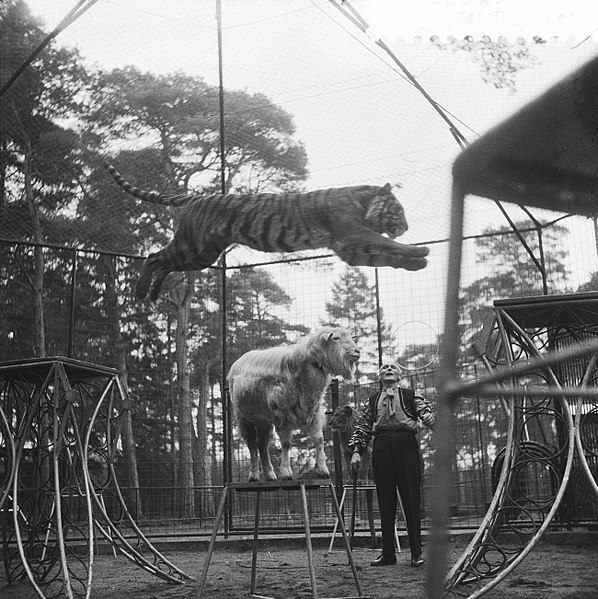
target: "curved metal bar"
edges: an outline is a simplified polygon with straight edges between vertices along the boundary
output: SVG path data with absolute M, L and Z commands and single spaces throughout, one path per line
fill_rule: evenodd
M 491 502 L 482 522 L 466 548 L 448 573 L 446 579 L 448 587 L 458 584 L 458 576 L 465 568 L 467 562 L 472 559 L 473 552 L 477 550 L 482 543 L 483 536 L 490 525 L 495 512 L 497 511 L 506 485 L 509 471 L 509 462 L 505 459 L 502 466 L 499 480 L 496 491 L 493 495 Z M 508 453 L 510 453 L 513 442 L 514 420 L 512 416 L 514 412 L 513 398 L 509 398 L 511 404 L 508 408 L 509 412 L 509 424 L 506 448 Z
M 583 398 L 580 397 L 577 402 L 576 407 L 575 441 L 578 451 L 578 455 L 583 469 L 589 482 L 590 486 L 596 495 L 598 497 L 598 483 L 592 472 L 587 460 L 585 450 L 581 436 L 581 411 Z
M 54 369 L 55 373 L 53 400 L 53 436 L 52 440 L 53 450 L 53 462 L 54 496 L 55 506 L 54 513 L 56 520 L 56 528 L 58 539 L 58 547 L 60 556 L 61 568 L 64 584 L 64 591 L 69 599 L 73 599 L 72 584 L 66 554 L 66 546 L 64 534 L 63 511 L 62 502 L 62 483 L 59 468 L 60 455 L 65 437 L 66 424 L 70 418 L 72 410 L 72 405 L 67 402 L 64 414 L 59 415 L 60 399 L 60 389 L 59 380 L 60 376 L 56 365 Z
M 593 474 L 587 460 L 586 453 L 581 436 L 583 414 L 582 413 L 584 398 L 580 396 L 577 400 L 576 405 L 575 420 L 575 440 L 581 464 L 591 487 L 598 497 L 598 483 Z M 588 384 L 591 374 L 598 362 L 598 354 L 594 354 L 591 358 L 582 382 L 582 387 Z
M 11 434 L 9 424 L 1 405 L 0 406 L 0 431 L 4 431 L 0 437 L 2 439 L 7 443 L 6 454 L 6 472 L 5 477 L 0 488 L 0 511 L 8 497 L 14 475 L 14 468 L 16 456 L 15 444 Z
M 22 420 L 18 422 L 16 434 L 16 458 L 14 466 L 13 485 L 13 525 L 17 548 L 20 559 L 21 572 L 17 570 L 9 572 L 9 579 L 13 580 L 26 575 L 38 597 L 44 599 L 45 595 L 37 582 L 40 576 L 37 570 L 35 574 L 30 565 L 28 556 L 25 549 L 19 518 L 21 510 L 19 490 L 20 472 L 27 435 L 33 427 L 34 416 L 39 418 L 43 405 L 48 403 L 47 389 L 54 375 L 53 366 L 48 372 L 41 387 L 34 390 L 32 402 L 27 402 L 28 398 L 23 397 L 19 398 L 26 404 Z M 30 537 L 32 526 L 24 515 L 24 528 L 29 529 Z M 41 576 L 47 575 L 49 569 L 43 568 Z M 36 489 L 38 495 L 40 490 Z M 45 403 L 41 400 L 45 398 Z
M 117 524 L 108 514 L 104 504 L 96 492 L 93 481 L 89 479 L 90 494 L 94 502 L 94 522 L 106 540 L 126 557 L 145 570 L 161 578 L 181 585 L 184 579 L 193 580 L 193 578 L 177 567 L 155 549 L 136 524 L 127 507 L 120 489 L 111 457 L 115 451 L 119 433 L 111 435 L 114 405 L 113 396 L 115 386 L 118 391 L 117 395 L 124 401 L 126 397 L 125 391 L 119 379 L 115 377 L 98 400 L 91 416 L 84 444 L 84 461 L 89 462 L 89 451 L 92 446 L 91 436 L 98 420 L 104 419 L 104 425 L 106 433 L 105 450 L 109 472 L 109 478 L 104 486 L 110 486 L 115 494 L 124 517 Z M 154 558 L 154 563 L 150 561 L 127 540 L 121 533 L 119 529 L 124 524 L 129 532 L 133 531 L 137 538 L 137 546 L 150 553 Z M 93 452 L 102 453 L 100 448 L 94 447 Z M 161 569 L 162 564 L 167 567 L 167 572 Z M 109 390 L 112 396 L 106 401 Z M 120 415 L 129 409 L 125 407 Z M 102 408 L 105 408 L 105 413 L 101 414 Z
M 562 500 L 570 476 L 575 449 L 575 433 L 573 419 L 566 398 L 556 397 L 563 414 L 568 433 L 566 463 L 557 493 L 552 500 L 552 506 L 545 516 L 539 508 L 542 519 L 536 522 L 532 512 L 514 504 L 518 511 L 526 514 L 534 532 L 519 549 L 510 552 L 516 556 L 512 558 L 499 544 L 498 538 L 504 531 L 505 524 L 508 524 L 508 510 L 513 508 L 512 497 L 509 496 L 509 488 L 515 484 L 518 471 L 518 452 L 515 446 L 516 442 L 515 433 L 516 417 L 509 421 L 509 437 L 499 484 L 486 517 L 462 556 L 446 578 L 447 591 L 451 594 L 476 599 L 498 584 L 515 569 L 533 548 L 551 522 Z M 499 323 L 504 317 L 508 326 L 501 329 L 501 337 L 504 331 L 503 345 L 506 349 L 511 346 L 507 329 L 515 331 L 527 355 L 540 359 L 542 355 L 524 330 L 506 314 L 498 312 Z M 463 582 L 482 581 L 491 578 L 486 584 L 469 594 L 456 586 Z M 552 368 L 544 367 L 543 371 L 546 375 L 551 385 L 558 389 L 560 384 Z M 492 551 L 501 558 L 494 564 L 488 563 L 485 558 Z M 509 390 L 502 386 L 496 389 L 496 395 L 509 396 Z M 522 409 L 520 428 L 525 430 L 528 424 L 524 419 L 525 409 Z M 551 418 L 558 414 L 552 410 L 544 410 Z M 513 354 L 509 353 L 507 363 L 512 364 Z M 547 386 L 545 395 L 550 398 L 550 388 Z M 478 564 L 483 564 L 485 571 L 481 571 Z M 511 524 L 510 533 L 515 529 Z
M 28 494 L 35 505 L 19 520 L 20 502 L 21 496 L 19 492 L 21 452 L 18 459 L 13 488 L 13 509 L 17 509 L 14 519 L 15 534 L 23 569 L 39 596 L 65 596 L 69 598 L 82 597 L 82 588 L 86 599 L 90 597 L 93 556 L 93 536 L 91 506 L 87 491 L 86 463 L 80 464 L 84 476 L 76 477 L 76 464 L 80 463 L 79 457 L 83 455 L 79 426 L 74 409 L 78 396 L 72 389 L 61 362 L 55 362 L 42 388 L 35 392 L 33 405 L 28 405 L 27 414 L 43 414 L 39 420 L 27 418 L 27 426 L 21 428 L 20 449 L 24 449 L 25 443 L 30 435 L 39 435 L 35 460 L 42 465 L 45 458 L 50 462 L 47 480 L 41 479 Z M 87 551 L 81 558 L 70 550 L 68 537 L 73 534 L 85 542 Z M 71 505 L 77 505 L 80 499 L 85 504 L 84 528 L 71 518 L 70 511 Z M 49 510 L 40 509 L 39 501 L 42 506 L 51 506 Z M 38 584 L 43 582 L 44 589 Z
M 588 356 L 598 352 L 598 340 L 587 344 L 578 344 L 570 349 L 543 355 L 531 362 L 513 366 L 509 370 L 498 371 L 482 377 L 478 377 L 476 380 L 459 383 L 454 382 L 448 383 L 446 392 L 453 396 L 474 393 L 478 390 L 486 387 L 490 384 L 494 384 L 515 376 L 527 374 L 537 368 L 547 368 L 562 363 L 566 360 Z
M 574 439 L 573 421 L 569 407 L 566 401 L 563 398 L 560 402 L 561 406 L 564 410 L 567 421 L 569 435 L 568 442 L 568 451 L 565 469 L 557 495 L 554 500 L 552 507 L 545 517 L 542 524 L 523 549 L 495 578 L 476 592 L 470 595 L 468 599 L 476 599 L 492 588 L 512 572 L 521 562 L 533 548 L 551 522 L 560 504 L 568 482 L 573 460 L 575 446 Z M 528 347 L 530 354 L 540 359 L 542 356 L 526 333 L 506 314 L 501 314 L 502 317 L 507 319 L 511 327 L 518 332 L 521 339 L 529 341 Z M 554 386 L 559 388 L 560 384 L 556 376 L 551 368 L 547 369 Z M 551 395 L 548 388 L 546 395 Z
M 85 569 L 88 573 L 84 583 L 85 599 L 89 599 L 91 592 L 94 552 L 94 537 L 93 512 L 90 494 L 90 476 L 88 462 L 85 458 L 86 447 L 82 442 L 80 431 L 74 408 L 79 401 L 83 401 L 83 397 L 72 388 L 62 362 L 58 362 L 56 368 L 64 389 L 64 401 L 67 407 L 65 414 L 70 417 L 74 436 L 75 455 L 84 457 L 80 462 L 82 475 L 74 484 L 78 488 L 80 497 L 84 498 L 87 520 L 87 534 L 85 538 L 87 549 Z M 59 438 L 59 443 L 65 442 L 66 436 L 67 417 L 65 419 Z M 75 471 L 75 467 L 71 460 L 70 469 L 71 475 Z M 72 460 L 70 452 L 67 456 Z M 70 569 L 67 561 L 67 569 Z
M 484 518 L 468 545 L 446 576 L 446 587 L 450 588 L 459 583 L 464 578 L 467 565 L 474 560 L 474 555 L 484 543 L 484 536 L 490 528 L 503 499 L 508 479 L 512 452 L 514 435 L 515 413 L 514 398 L 501 393 L 500 398 L 508 418 L 508 425 L 505 455 L 509 456 L 508 460 L 504 459 L 498 484 Z M 511 363 L 513 358 L 510 344 L 506 343 L 507 337 L 503 322 L 498 318 L 497 325 L 499 333 L 498 338 L 500 345 L 507 353 L 507 363 Z M 491 362 L 482 355 L 485 366 L 491 371 Z M 500 348 L 495 355 L 500 355 Z M 504 386 L 503 381 L 498 384 Z
M 35 575 L 31 569 L 23 547 L 23 540 L 21 536 L 21 531 L 18 522 L 19 505 L 18 502 L 18 484 L 20 463 L 18 460 L 15 465 L 13 484 L 13 509 L 14 527 L 18 551 L 20 555 L 23 568 L 35 592 L 41 599 L 45 599 L 45 595 L 37 583 Z

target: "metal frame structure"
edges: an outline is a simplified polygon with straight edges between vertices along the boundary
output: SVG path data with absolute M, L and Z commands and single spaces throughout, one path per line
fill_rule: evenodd
M 453 164 L 453 189 L 447 291 L 445 309 L 445 327 L 441 350 L 441 383 L 438 410 L 439 425 L 435 434 L 435 455 L 433 472 L 432 523 L 432 539 L 427 582 L 429 599 L 439 599 L 447 593 L 478 597 L 506 576 L 529 552 L 545 530 L 561 500 L 564 489 L 562 483 L 540 524 L 522 509 L 518 509 L 533 525 L 529 538 L 522 543 L 514 560 L 508 557 L 503 544 L 495 544 L 498 559 L 490 561 L 484 542 L 495 534 L 494 524 L 508 521 L 504 497 L 511 501 L 521 456 L 527 455 L 522 434 L 529 415 L 524 404 L 523 398 L 549 398 L 559 409 L 549 408 L 566 434 L 566 456 L 561 481 L 567 480 L 575 444 L 583 449 L 583 441 L 576 430 L 566 398 L 574 398 L 578 407 L 580 397 L 597 399 L 598 391 L 592 383 L 598 351 L 598 339 L 583 339 L 565 349 L 556 345 L 544 354 L 511 322 L 520 339 L 520 346 L 527 354 L 523 360 L 515 361 L 472 383 L 458 381 L 456 376 L 459 341 L 459 298 L 465 199 L 469 194 L 551 210 L 593 216 L 598 204 L 598 174 L 596 126 L 598 75 L 598 59 L 593 59 L 463 151 Z M 496 497 L 474 541 L 476 547 L 467 549 L 466 556 L 446 577 L 448 540 L 447 527 L 449 508 L 447 500 L 452 476 L 454 413 L 458 408 L 459 398 L 473 391 L 484 397 L 506 398 L 512 418 L 510 452 L 505 458 Z M 588 358 L 580 386 L 562 386 L 555 373 L 566 364 Z M 470 594 L 454 585 L 454 581 L 481 580 L 479 566 L 484 560 L 487 566 L 484 576 L 489 582 Z M 536 376 L 542 374 L 542 385 L 521 386 L 521 377 Z M 513 335 L 501 334 L 505 352 L 509 351 Z M 594 479 L 591 486 L 598 496 L 597 486 Z
M 126 506 L 115 475 L 114 460 L 119 448 L 122 428 L 131 404 L 115 370 L 67 358 L 56 357 L 0 364 L 0 464 L 3 468 L 0 491 L 0 517 L 3 522 L 3 547 L 4 565 L 9 582 L 27 577 L 39 597 L 90 598 L 96 530 L 107 544 L 145 570 L 165 580 L 178 583 L 191 578 L 157 551 L 138 528 Z
M 499 396 L 509 416 L 508 440 L 503 452 L 496 456 L 493 499 L 483 523 L 447 577 L 447 587 L 454 596 L 478 597 L 504 579 L 526 556 L 566 504 L 567 490 L 576 453 L 597 495 L 598 486 L 588 462 L 589 457 L 597 458 L 596 449 L 584 437 L 585 424 L 598 416 L 598 398 L 579 395 L 580 390 L 596 391 L 598 379 L 597 354 L 577 356 L 546 366 L 536 360 L 545 352 L 566 348 L 574 343 L 598 337 L 598 293 L 513 299 L 494 302 L 494 313 L 476 346 L 480 357 L 490 372 L 510 371 L 519 363 L 527 363 L 535 359 L 535 369 L 511 376 L 505 386 L 504 396 Z M 571 395 L 553 395 L 550 388 L 570 390 Z M 560 520 L 568 519 L 565 512 Z

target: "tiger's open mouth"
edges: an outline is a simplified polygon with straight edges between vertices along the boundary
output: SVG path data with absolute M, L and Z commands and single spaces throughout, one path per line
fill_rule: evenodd
M 398 237 L 405 233 L 408 229 L 408 225 L 407 224 L 401 225 L 397 225 L 392 229 L 391 234 L 393 237 L 393 239 Z

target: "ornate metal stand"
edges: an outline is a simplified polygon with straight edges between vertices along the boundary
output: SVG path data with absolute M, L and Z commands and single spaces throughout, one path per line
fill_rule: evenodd
M 164 579 L 178 583 L 190 578 L 155 550 L 136 525 L 124 502 L 114 471 L 114 461 L 129 402 L 115 370 L 66 358 L 55 357 L 0 365 L 0 515 L 3 525 L 3 548 L 4 564 L 9 582 L 27 576 L 39 597 L 89 598 L 91 590 L 95 529 L 107 543 L 145 570 Z
M 598 471 L 596 436 L 598 413 L 598 383 L 597 354 L 576 355 L 549 365 L 536 361 L 534 367 L 528 367 L 531 360 L 540 358 L 548 351 L 564 351 L 573 344 L 598 337 L 598 294 L 572 294 L 563 296 L 547 296 L 495 302 L 495 315 L 489 322 L 477 347 L 481 358 L 491 372 L 512 371 L 516 365 L 524 365 L 524 372 L 512 375 L 504 385 L 504 395 L 500 398 L 508 415 L 509 425 L 507 445 L 495 461 L 493 475 L 494 496 L 486 517 L 468 547 L 448 575 L 447 587 L 453 596 L 478 597 L 504 579 L 527 555 L 557 515 L 567 525 L 567 487 L 573 467 L 576 446 L 582 473 L 587 474 L 598 499 L 598 488 L 595 477 Z

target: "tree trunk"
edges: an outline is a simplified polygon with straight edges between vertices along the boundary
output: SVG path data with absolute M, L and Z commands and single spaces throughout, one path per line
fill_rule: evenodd
M 195 460 L 197 477 L 197 483 L 206 488 L 212 486 L 212 455 L 208 448 L 207 421 L 207 406 L 210 390 L 209 379 L 211 360 L 207 360 L 202 363 L 202 371 L 199 378 L 201 383 L 198 397 L 197 420 L 197 439 Z M 210 502 L 204 500 L 205 509 L 210 511 L 210 513 L 204 513 L 200 516 L 205 517 L 213 515 L 212 510 L 212 506 Z
M 174 371 L 171 363 L 168 370 L 168 395 L 170 410 L 170 439 L 172 475 L 172 485 L 174 490 L 172 496 L 173 505 L 172 512 L 176 513 L 177 506 L 181 505 L 178 495 L 179 480 L 178 463 L 177 420 L 178 422 L 176 394 L 174 387 Z M 171 312 L 168 310 L 167 323 L 167 329 L 168 341 L 167 345 L 170 357 L 176 360 L 176 353 L 170 356 L 173 345 L 172 334 L 172 319 Z
M 44 265 L 43 248 L 39 246 L 34 247 L 35 269 L 33 282 L 34 296 L 34 321 L 35 325 L 34 354 L 38 357 L 46 357 L 45 327 L 43 301 L 44 275 Z
M 128 391 L 128 373 L 125 348 L 121 332 L 120 320 L 120 312 L 118 300 L 116 264 L 115 259 L 109 256 L 104 255 L 100 257 L 99 262 L 105 284 L 105 292 L 104 296 L 106 312 L 109 326 L 110 343 L 114 350 L 114 366 L 118 371 L 124 387 Z M 126 485 L 130 490 L 128 497 L 128 504 L 135 518 L 142 517 L 142 507 L 139 489 L 138 469 L 131 411 L 129 409 L 124 415 L 125 422 L 122 431 L 122 438 L 124 450 L 124 457 L 126 468 Z
M 34 269 L 33 276 L 29 278 L 33 293 L 33 307 L 34 329 L 33 352 L 35 357 L 46 357 L 45 325 L 44 320 L 43 298 L 44 280 L 44 262 L 43 249 L 40 245 L 42 241 L 42 233 L 38 210 L 33 195 L 33 191 L 31 169 L 31 155 L 30 148 L 28 146 L 24 157 L 24 185 L 26 201 L 31 219 L 32 228 L 34 233 L 34 239 L 37 245 L 34 248 Z
M 219 445 L 218 436 L 216 432 L 216 421 L 222 424 L 222 418 L 217 419 L 216 412 L 213 400 L 213 388 L 210 384 L 210 399 L 212 403 L 212 408 L 209 413 L 210 425 L 210 430 L 212 431 L 211 444 L 211 468 L 212 466 L 211 480 L 213 485 L 219 485 L 223 484 L 222 467 L 222 463 L 218 461 L 218 456 L 224 455 Z
M 190 383 L 190 372 L 188 360 L 188 347 L 187 342 L 190 306 L 192 294 L 194 277 L 192 274 L 186 275 L 177 273 L 173 287 L 172 296 L 177 312 L 177 321 L 175 337 L 176 347 L 177 383 L 179 406 L 179 444 L 180 470 L 181 474 L 179 481 L 183 491 L 182 504 L 182 517 L 191 517 L 195 516 L 193 456 L 193 439 L 194 435 Z

